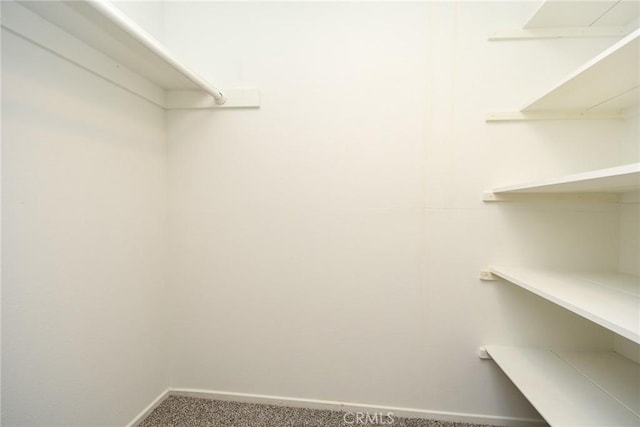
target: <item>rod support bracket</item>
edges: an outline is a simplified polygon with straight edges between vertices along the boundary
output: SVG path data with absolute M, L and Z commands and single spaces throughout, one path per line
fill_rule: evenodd
M 217 105 L 222 105 L 226 103 L 227 99 L 223 93 L 221 92 L 220 91 L 220 96 L 219 98 L 215 98 L 215 101 Z

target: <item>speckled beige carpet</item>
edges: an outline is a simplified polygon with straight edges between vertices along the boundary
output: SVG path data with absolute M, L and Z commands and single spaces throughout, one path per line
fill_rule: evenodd
M 232 402 L 176 396 L 170 396 L 140 423 L 138 427 L 274 427 L 371 427 L 375 426 L 394 427 L 487 427 L 478 425 L 396 417 L 390 418 L 383 414 L 379 414 L 378 422 L 364 419 L 356 420 L 358 414 L 326 410 L 318 410 L 269 405 Z M 369 414 L 372 418 L 375 413 Z

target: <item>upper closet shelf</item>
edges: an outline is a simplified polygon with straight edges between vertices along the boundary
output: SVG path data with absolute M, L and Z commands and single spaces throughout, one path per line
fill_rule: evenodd
M 546 28 L 553 27 L 557 28 L 570 27 L 598 27 L 627 26 L 640 16 L 640 3 L 636 0 L 609 0 L 587 1 L 547 0 L 542 2 L 523 28 Z
M 639 96 L 638 87 L 640 83 L 640 29 L 632 33 L 582 66 L 546 93 L 524 106 L 521 111 L 525 112 L 554 110 L 583 112 L 588 111 L 618 111 L 637 105 Z
M 610 0 L 588 1 L 547 0 L 542 2 L 535 12 L 521 29 L 497 31 L 490 34 L 489 40 L 498 40 L 542 38 L 585 37 L 622 37 L 630 32 L 640 16 L 640 3 L 636 0 Z
M 640 29 L 633 32 L 579 68 L 550 89 L 527 104 L 515 113 L 490 113 L 487 117 L 488 121 L 511 120 L 522 120 L 580 118 L 618 118 L 622 116 L 622 112 L 638 105 L 640 97 L 639 87 L 640 83 Z
M 491 191 L 484 194 L 483 201 L 495 201 L 508 200 L 510 195 L 522 194 L 587 193 L 611 193 L 615 195 L 640 189 L 640 162 L 626 165 L 581 173 L 549 179 L 495 188 Z
M 175 91 L 206 94 L 209 100 L 207 107 L 248 107 L 260 105 L 257 90 L 249 89 L 222 92 L 179 61 L 156 40 L 112 4 L 103 0 L 85 0 L 81 1 L 50 1 L 24 2 L 2 1 L 2 27 L 11 32 L 75 64 L 164 108 L 175 108 L 171 100 L 184 98 L 171 93 Z M 188 108 L 190 105 L 178 105 L 177 108 Z

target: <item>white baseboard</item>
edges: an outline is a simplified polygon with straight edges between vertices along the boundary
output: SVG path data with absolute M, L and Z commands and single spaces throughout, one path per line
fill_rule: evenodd
M 135 427 L 148 415 L 167 398 L 170 394 L 170 390 L 171 389 L 167 388 L 155 399 L 145 408 L 136 416 L 134 417 L 132 421 L 127 424 L 126 427 Z
M 176 396 L 183 396 L 248 403 L 270 404 L 272 405 L 352 412 L 386 413 L 392 412 L 395 417 L 405 417 L 427 419 L 452 422 L 462 422 L 476 424 L 485 424 L 512 427 L 540 427 L 546 423 L 542 420 L 536 419 L 498 416 L 478 414 L 472 414 L 436 411 L 420 409 L 376 405 L 348 402 L 329 401 L 323 400 L 288 397 L 220 391 L 183 388 L 169 388 L 169 395 Z

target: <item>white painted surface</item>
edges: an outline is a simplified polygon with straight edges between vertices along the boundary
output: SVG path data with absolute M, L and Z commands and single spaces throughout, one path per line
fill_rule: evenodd
M 534 348 L 498 346 L 490 345 L 487 349 L 497 364 L 552 426 L 637 426 L 640 421 L 640 416 L 623 403 L 629 403 L 636 409 L 638 394 L 638 365 L 614 353 L 580 353 L 572 352 L 566 353 Z
M 558 271 L 517 267 L 493 266 L 489 270 L 494 274 L 586 318 L 635 342 L 640 344 L 640 279 L 636 276 L 607 272 L 586 272 Z
M 620 0 L 603 15 L 598 18 L 592 25 L 593 26 L 625 25 L 628 27 L 637 26 L 640 15 L 640 2 L 633 0 Z
M 629 33 L 628 29 L 624 27 L 550 27 L 552 28 L 516 29 L 512 29 L 492 31 L 488 36 L 489 40 L 497 41 L 500 40 L 515 40 L 538 39 L 582 38 L 603 38 L 601 37 L 618 38 L 623 37 Z
M 624 129 L 623 137 L 620 152 L 620 156 L 621 162 L 640 161 L 640 112 L 637 110 L 629 115 L 623 123 Z
M 202 78 L 179 60 L 158 41 L 123 12 L 110 2 L 97 0 L 93 2 L 80 1 L 76 2 L 25 2 L 16 8 L 25 7 L 55 26 L 101 53 L 117 61 L 116 67 L 127 68 L 164 89 L 184 89 L 201 90 L 213 96 L 217 101 L 223 97 L 217 88 Z M 10 28 L 17 33 L 30 39 L 36 39 L 39 43 L 56 52 L 60 51 L 57 41 L 48 39 L 42 35 L 40 27 L 14 21 Z M 94 61 L 90 61 L 88 66 L 84 64 L 84 55 L 68 58 L 81 66 L 96 69 Z M 107 69 L 106 74 L 112 74 Z
M 585 376 L 589 378 L 617 400 L 632 411 L 640 418 L 640 365 L 626 358 L 615 352 L 594 352 L 559 350 L 555 350 L 556 354 Z
M 138 2 L 123 3 L 128 14 L 107 0 L 68 2 L 27 2 L 19 3 L 7 0 L 3 4 L 2 27 L 17 35 L 102 78 L 163 108 L 236 108 L 259 107 L 259 90 L 255 88 L 224 89 L 224 94 L 185 65 L 173 53 L 168 52 L 160 42 L 131 18 L 143 15 L 143 22 L 158 33 L 158 27 L 151 25 L 163 10 L 162 4 L 154 2 Z M 150 11 L 155 13 L 143 14 Z
M 491 190 L 495 194 L 522 193 L 578 193 L 583 192 L 604 193 L 609 192 L 616 193 L 620 193 L 637 191 L 640 187 L 640 162 L 626 165 L 569 175 L 560 177 L 544 179 L 525 183 L 498 187 Z
M 22 5 L 90 46 L 112 58 L 163 88 L 178 88 L 195 89 L 198 87 L 186 76 L 171 63 L 178 61 L 156 40 L 129 19 L 118 9 L 106 2 L 97 2 L 93 3 L 85 2 L 27 2 Z M 114 15 L 108 15 L 101 7 L 108 8 Z M 121 20 L 117 20 L 114 16 L 118 16 Z
M 544 0 L 525 24 L 525 28 L 566 27 L 581 27 L 622 26 L 627 25 L 640 16 L 640 4 L 635 0 L 608 0 L 586 1 Z
M 45 315 L 54 320 L 45 328 L 11 329 L 11 340 L 39 348 L 18 359 L 18 370 L 2 388 L 28 387 L 50 400 L 40 400 L 37 413 L 27 413 L 26 400 L 2 396 L 11 409 L 3 417 L 34 417 L 26 422 L 57 419 L 66 424 L 126 423 L 166 388 L 162 342 L 171 347 L 169 384 L 175 388 L 217 390 L 226 395 L 289 396 L 299 400 L 360 402 L 371 407 L 413 408 L 420 413 L 448 413 L 509 420 L 538 416 L 494 366 L 477 360 L 476 349 L 487 341 L 607 349 L 613 347 L 613 334 L 571 313 L 507 284 L 479 284 L 476 271 L 493 261 L 615 269 L 619 263 L 621 216 L 618 207 L 597 202 L 529 202 L 511 206 L 483 206 L 477 195 L 497 181 L 517 182 L 538 174 L 550 176 L 623 164 L 626 150 L 618 147 L 629 131 L 617 122 L 488 125 L 481 119 L 490 106 L 515 104 L 528 89 L 542 88 L 598 53 L 605 46 L 599 41 L 533 41 L 525 48 L 512 44 L 488 45 L 485 35 L 499 24 L 522 22 L 533 6 L 525 3 L 344 3 L 201 3 L 167 4 L 165 42 L 204 75 L 227 87 L 261 87 L 262 110 L 178 111 L 167 113 L 170 262 L 163 263 L 157 232 L 161 227 L 163 173 L 158 138 L 162 138 L 162 113 L 80 73 L 73 82 L 46 73 L 44 80 L 56 88 L 42 95 L 32 81 L 21 81 L 15 99 L 34 93 L 37 108 L 64 113 L 67 121 L 85 117 L 90 125 L 69 131 L 66 151 L 37 140 L 57 162 L 45 162 L 30 179 L 55 172 L 45 188 L 27 188 L 56 208 L 20 216 L 24 229 L 43 220 L 38 236 L 15 237 L 15 242 L 42 243 L 36 251 L 12 251 L 24 273 L 42 274 L 33 283 L 54 283 L 67 292 L 26 295 L 28 311 L 11 311 L 12 316 L 36 314 L 18 325 L 30 325 Z M 169 268 L 171 337 L 162 341 L 162 292 L 156 293 L 163 268 Z M 131 135 L 113 154 L 101 138 L 89 147 L 76 133 L 95 135 L 106 137 L 118 130 Z M 69 196 L 91 221 L 65 221 L 60 196 Z M 138 225 L 120 234 L 100 233 L 108 215 L 109 223 Z M 105 164 L 128 167 L 117 178 L 100 176 Z M 28 131 L 55 134 L 56 122 Z M 106 315 L 111 303 L 122 309 L 123 316 Z M 69 270 L 97 288 L 81 287 L 72 275 Z M 79 223 L 94 234 L 67 232 Z M 69 381 L 73 369 L 83 372 L 82 382 Z M 35 375 L 49 375 L 49 381 L 33 386 Z M 39 78 L 42 61 L 27 69 Z M 7 163 L 19 173 L 33 172 L 20 169 L 23 163 Z M 16 383 L 16 376 L 31 374 L 30 381 Z M 103 385 L 89 400 L 86 389 Z M 66 152 L 81 161 L 60 161 Z M 530 65 L 545 62 L 545 73 Z M 69 183 L 75 167 L 84 169 Z M 105 359 L 99 370 L 90 363 Z M 128 386 L 122 395 L 122 378 Z
M 631 341 L 618 335 L 616 335 L 614 339 L 614 351 L 619 354 L 633 361 L 638 364 L 640 364 L 640 347 L 638 344 Z
M 128 0 L 110 0 L 109 2 L 124 13 L 143 29 L 160 42 L 164 42 L 164 1 L 148 0 L 138 0 L 134 1 Z
M 619 121 L 486 125 L 483 115 L 491 106 L 519 104 L 530 89 L 547 86 L 605 48 L 607 41 L 532 41 L 527 46 L 487 42 L 486 35 L 492 29 L 523 22 L 534 5 L 523 3 L 241 3 L 167 3 L 166 43 L 206 76 L 214 76 L 221 86 L 254 85 L 261 88 L 260 111 L 168 111 L 169 162 L 173 312 L 171 386 L 178 388 L 349 402 L 447 412 L 529 418 L 537 415 L 495 366 L 478 361 L 475 350 L 485 342 L 509 342 L 601 348 L 613 347 L 611 332 L 504 282 L 480 283 L 476 274 L 493 259 L 616 269 L 619 220 L 616 204 L 539 202 L 507 206 L 483 205 L 478 195 L 498 182 L 520 182 L 538 174 L 559 175 L 620 164 L 618 145 L 622 132 Z M 546 73 L 531 65 L 545 62 Z
M 638 105 L 640 77 L 640 29 L 638 29 L 583 65 L 545 93 L 523 107 L 521 111 L 542 111 L 549 110 L 572 111 L 588 111 L 597 107 L 601 110 L 624 110 Z
M 121 63 L 107 55 L 89 46 L 85 42 L 62 30 L 55 25 L 16 2 L 5 0 L 2 4 L 2 27 L 7 30 L 41 48 L 47 49 L 52 53 L 67 61 L 125 89 L 156 105 L 160 106 L 164 105 L 164 92 L 161 88 L 130 69 L 121 65 Z
M 639 263 L 640 255 L 640 219 L 640 205 L 637 198 L 635 201 L 627 203 L 621 203 L 620 208 L 620 214 L 619 251 L 620 255 L 619 262 L 619 270 L 626 273 L 631 274 L 640 275 Z
M 3 268 L 2 309 L 2 426 L 53 426 L 102 426 L 125 425 L 168 386 L 165 290 L 166 241 L 164 111 L 4 31 L 2 35 L 2 227 Z
M 513 121 L 532 121 L 565 120 L 617 120 L 623 118 L 623 112 L 619 111 L 583 111 L 577 112 L 555 111 L 496 111 L 487 113 L 485 119 L 488 122 Z

